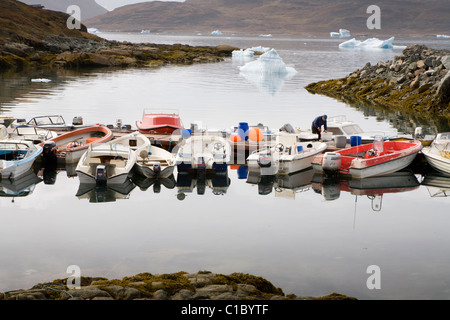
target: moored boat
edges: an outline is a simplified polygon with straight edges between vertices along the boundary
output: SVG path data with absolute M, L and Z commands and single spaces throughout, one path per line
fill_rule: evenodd
M 299 142 L 298 136 L 294 134 L 284 133 L 280 132 L 276 137 L 276 145 L 253 152 L 247 159 L 247 164 L 250 171 L 259 171 L 263 175 L 288 174 L 302 170 L 311 167 L 311 162 L 314 156 L 323 152 L 327 149 L 327 144 L 322 142 L 316 142 L 312 141 L 304 142 Z
M 347 176 L 359 179 L 374 176 L 389 174 L 400 170 L 410 165 L 422 147 L 421 141 L 384 141 L 378 138 L 374 143 L 364 144 L 348 148 L 322 154 L 315 156 L 312 162 L 312 166 L 316 173 L 334 176 Z
M 7 178 L 10 179 L 16 179 L 23 175 L 30 170 L 36 159 L 42 152 L 43 148 L 29 141 L 13 140 L 0 140 L 0 172 L 3 179 Z
M 136 162 L 136 152 L 131 149 L 130 147 L 120 143 L 114 143 L 114 140 L 106 143 L 100 143 L 90 144 L 88 148 L 79 161 L 76 168 L 76 172 L 81 184 L 86 183 L 95 183 L 112 185 L 113 184 L 122 184 L 131 176 L 131 172 Z
M 43 156 L 45 161 L 58 160 L 67 163 L 77 163 L 83 154 L 87 149 L 91 143 L 102 143 L 110 141 L 113 137 L 113 133 L 108 127 L 96 125 L 94 126 L 83 128 L 66 133 L 46 141 L 40 144 L 44 149 Z
M 174 112 L 167 111 L 157 112 L 144 110 L 142 120 L 136 121 L 136 125 L 139 131 L 140 132 L 146 134 L 150 133 L 169 134 L 173 133 L 175 130 L 184 128 L 179 115 L 178 112 L 172 111 Z
M 445 133 L 439 133 L 433 141 L 429 147 L 423 148 L 422 152 L 430 166 L 436 170 L 450 176 L 450 132 Z
M 174 160 L 177 167 L 178 173 L 199 172 L 205 171 L 207 173 L 227 173 L 227 165 L 231 158 L 231 147 L 227 140 L 221 136 L 217 135 L 201 134 L 193 135 L 186 139 L 183 139 L 176 147 L 177 152 Z

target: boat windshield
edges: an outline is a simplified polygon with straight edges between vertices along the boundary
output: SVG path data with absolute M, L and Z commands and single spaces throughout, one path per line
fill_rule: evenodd
M 342 128 L 345 133 L 345 134 L 350 135 L 359 134 L 363 133 L 362 129 L 357 125 L 355 124 L 351 124 L 353 125 L 347 125 Z
M 64 118 L 63 120 L 62 116 L 46 116 L 42 117 L 36 117 L 32 119 L 27 123 L 33 125 L 39 125 L 37 126 L 44 125 L 64 125 L 65 123 Z

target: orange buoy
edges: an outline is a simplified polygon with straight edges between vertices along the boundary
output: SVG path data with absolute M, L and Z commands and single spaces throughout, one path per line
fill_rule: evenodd
M 250 139 L 257 142 L 262 141 L 264 137 L 264 135 L 261 129 L 259 128 L 251 128 L 249 131 L 249 139 Z
M 231 134 L 230 137 L 230 141 L 235 142 L 239 142 L 241 141 L 241 137 L 237 134 Z
M 239 165 L 231 165 L 228 167 L 232 170 L 236 170 L 241 166 Z

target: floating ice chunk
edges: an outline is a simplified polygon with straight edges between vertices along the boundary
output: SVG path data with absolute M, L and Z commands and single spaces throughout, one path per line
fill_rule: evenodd
M 31 79 L 31 82 L 38 82 L 47 83 L 52 81 L 49 79 L 42 78 L 38 78 L 36 79 Z
M 278 54 L 275 49 L 272 49 L 267 52 L 263 54 L 256 60 L 248 63 L 243 66 L 239 67 L 241 72 L 250 73 L 267 73 L 271 74 L 275 73 L 280 74 L 294 74 L 297 72 L 294 68 L 286 66 L 282 59 Z
M 150 34 L 150 30 L 141 30 L 141 34 Z
M 254 56 L 254 51 L 250 49 L 244 49 L 246 50 L 241 49 L 239 50 L 234 50 L 232 53 L 232 58 L 253 58 Z
M 215 30 L 210 33 L 213 35 L 222 35 L 222 32 L 218 30 Z
M 252 47 L 248 49 L 254 52 L 259 52 L 264 53 L 270 50 L 270 48 L 266 47 L 259 46 L 257 47 Z
M 350 37 L 351 35 L 349 30 L 345 29 L 339 29 L 339 32 L 330 32 L 330 37 L 339 37 L 341 38 L 346 37 Z
M 436 35 L 437 39 L 438 38 L 450 39 L 450 35 Z
M 272 37 L 272 34 L 261 34 L 258 36 L 263 37 Z
M 95 34 L 97 34 L 102 33 L 96 28 L 89 28 L 87 29 L 88 33 Z
M 356 38 L 351 39 L 340 44 L 339 45 L 340 48 L 353 48 L 372 49 L 376 48 L 387 49 L 394 49 L 405 48 L 405 46 L 395 46 L 393 45 L 394 37 L 392 37 L 386 40 L 381 40 L 377 38 L 370 38 L 364 41 L 360 41 L 355 39 Z

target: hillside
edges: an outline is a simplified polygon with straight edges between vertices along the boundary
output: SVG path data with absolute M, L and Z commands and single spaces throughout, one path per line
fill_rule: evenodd
M 80 7 L 81 13 L 81 21 L 103 14 L 109 11 L 103 7 L 95 2 L 95 0 L 19 0 L 22 2 L 29 5 L 35 4 L 39 4 L 43 5 L 46 9 L 50 10 L 63 12 L 67 12 L 67 8 L 71 5 L 76 5 Z
M 146 28 L 156 32 L 210 32 L 219 28 L 222 32 L 235 33 L 294 34 L 317 33 L 327 34 L 331 31 L 336 31 L 340 28 L 346 28 L 354 33 L 373 34 L 418 34 L 416 35 L 450 33 L 450 21 L 447 16 L 450 11 L 450 1 L 430 0 L 425 3 L 420 0 L 394 1 L 386 0 L 380 0 L 375 3 L 381 8 L 381 30 L 369 30 L 366 26 L 366 22 L 370 15 L 366 13 L 368 6 L 373 4 L 373 0 L 207 0 L 187 0 L 183 2 L 148 2 L 125 6 L 100 16 L 85 21 L 87 26 L 99 28 L 104 31 L 138 31 Z
M 81 30 L 67 28 L 67 21 L 70 16 L 64 12 L 53 11 L 32 7 L 15 0 L 0 0 L 0 72 L 8 70 L 19 71 L 30 69 L 71 69 L 101 67 L 153 67 L 168 64 L 181 64 L 204 63 L 222 61 L 225 56 L 230 56 L 235 48 L 223 45 L 214 47 L 193 47 L 185 45 L 132 44 L 106 40 L 88 33 L 85 25 L 81 25 Z

